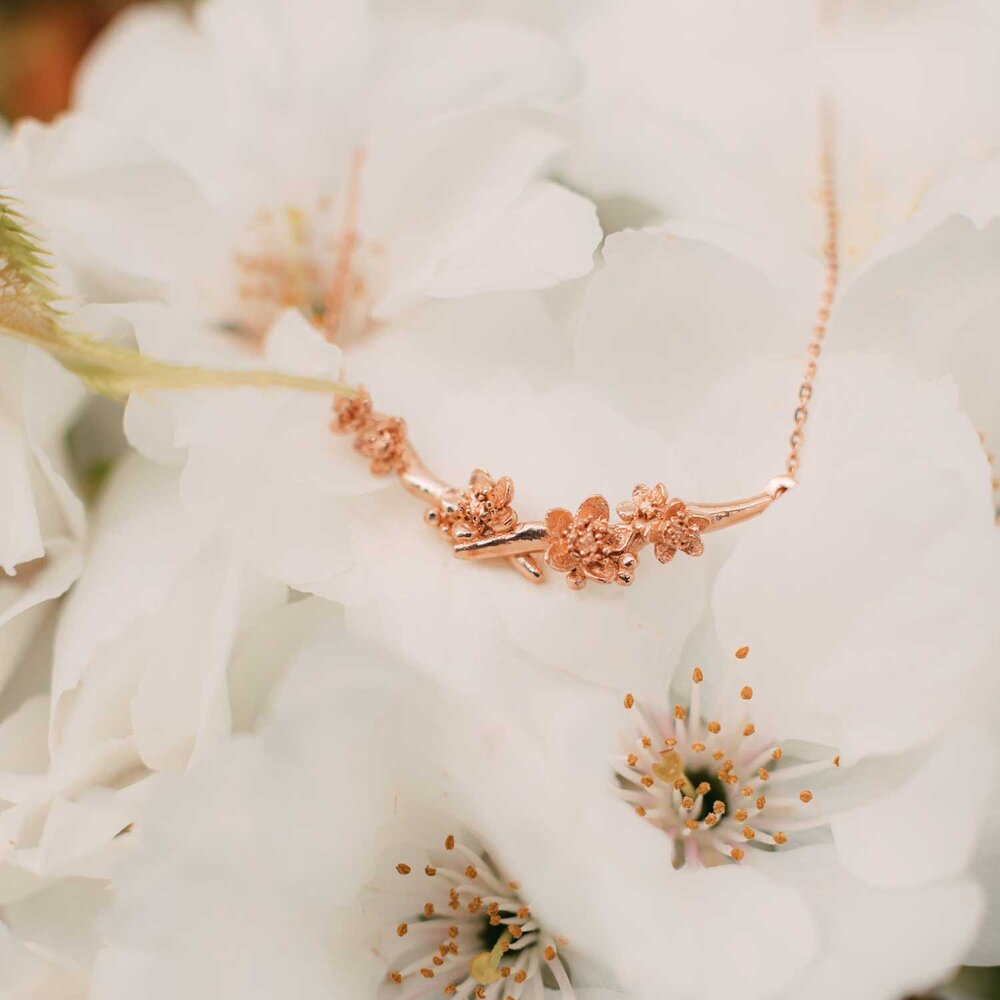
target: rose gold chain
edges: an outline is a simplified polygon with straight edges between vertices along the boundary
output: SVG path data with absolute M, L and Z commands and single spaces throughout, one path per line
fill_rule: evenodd
M 823 256 L 825 267 L 825 282 L 817 310 L 815 323 L 807 350 L 808 359 L 798 393 L 799 402 L 793 416 L 794 428 L 789 440 L 790 449 L 786 462 L 786 475 L 795 478 L 798 473 L 805 428 L 809 415 L 809 404 L 812 398 L 814 380 L 838 284 L 839 266 L 838 240 L 839 236 L 839 219 L 836 201 L 834 169 L 833 117 L 829 103 L 824 101 L 820 108 L 820 132 L 821 204 L 824 215 L 825 233 Z

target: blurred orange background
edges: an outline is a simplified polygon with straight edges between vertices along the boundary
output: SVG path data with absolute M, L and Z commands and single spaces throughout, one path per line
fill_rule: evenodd
M 12 120 L 25 115 L 49 120 L 66 107 L 75 68 L 90 42 L 117 12 L 135 0 L 0 0 L 0 117 Z

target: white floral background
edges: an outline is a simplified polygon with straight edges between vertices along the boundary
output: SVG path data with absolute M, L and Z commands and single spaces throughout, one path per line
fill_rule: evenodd
M 79 69 L 71 111 L 51 125 L 21 120 L 0 140 L 0 183 L 49 250 L 61 311 L 71 328 L 158 359 L 219 369 L 267 368 L 368 386 L 386 411 L 403 414 L 427 464 L 459 483 L 477 466 L 514 478 L 519 510 L 538 513 L 663 479 L 677 496 L 721 499 L 753 493 L 781 469 L 822 275 L 816 100 L 825 93 L 835 111 L 842 278 L 818 375 L 798 487 L 759 520 L 712 538 L 704 558 L 645 565 L 633 588 L 530 586 L 506 568 L 459 564 L 421 522 L 421 508 L 329 432 L 330 397 L 287 389 L 137 391 L 117 402 L 97 397 L 40 348 L 0 336 L 0 964 L 2 998 L 398 1000 L 451 996 L 492 1000 L 884 1000 L 995 995 L 983 967 L 1000 965 L 1000 562 L 991 449 L 1000 449 L 1000 8 L 991 0 L 729 0 L 711 5 L 659 0 L 204 0 L 191 12 L 143 4 L 116 19 Z M 324 298 L 345 216 L 357 205 L 350 280 Z M 677 739 L 689 784 L 658 771 L 663 739 Z

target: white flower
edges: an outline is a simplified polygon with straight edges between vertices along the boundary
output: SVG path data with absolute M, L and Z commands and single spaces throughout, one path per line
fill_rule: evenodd
M 973 814 L 958 828 L 939 808 L 940 769 L 976 761 L 964 787 L 972 790 L 982 766 L 988 776 L 994 750 L 984 730 L 954 734 L 927 752 L 850 768 L 838 761 L 834 748 L 782 739 L 757 721 L 758 694 L 747 690 L 744 660 L 723 667 L 724 658 L 701 645 L 704 682 L 667 698 L 631 699 L 603 713 L 563 681 L 551 682 L 536 664 L 508 662 L 495 683 L 481 684 L 462 717 L 448 727 L 456 747 L 478 745 L 468 767 L 456 768 L 456 780 L 475 804 L 472 810 L 508 852 L 538 907 L 578 949 L 598 948 L 616 978 L 641 997 L 694 997 L 709 980 L 713 993 L 774 997 L 855 995 L 889 999 L 944 977 L 972 943 L 981 911 L 981 896 L 965 872 L 979 823 Z M 612 763 L 629 808 L 614 807 Z M 888 920 L 900 934 L 881 932 Z
M 888 999 L 937 979 L 960 959 L 976 930 L 980 896 L 962 872 L 967 851 L 940 850 L 940 834 L 952 825 L 937 803 L 938 771 L 970 755 L 988 767 L 990 746 L 972 735 L 943 741 L 932 753 L 879 761 L 873 768 L 838 766 L 832 748 L 782 742 L 761 727 L 745 736 L 758 696 L 747 697 L 744 672 L 755 656 L 726 668 L 713 656 L 694 692 L 646 708 L 665 709 L 670 722 L 649 721 L 598 690 L 555 675 L 523 656 L 509 657 L 492 673 L 439 687 L 376 648 L 352 642 L 332 610 L 294 655 L 270 717 L 257 735 L 214 747 L 191 773 L 161 783 L 139 815 L 119 866 L 92 995 L 113 1000 L 147 982 L 148 996 L 268 996 L 280 985 L 300 996 L 409 997 L 455 984 L 458 996 L 536 996 L 546 965 L 566 997 L 588 982 L 617 983 L 635 998 L 683 998 L 705 989 L 763 997 L 856 995 Z M 688 804 L 677 780 L 711 784 Z M 522 927 L 505 952 L 498 927 Z M 900 853 L 921 863 L 901 877 Z M 516 971 L 536 968 L 517 993 Z M 976 823 L 971 821 L 958 836 L 971 845 Z M 628 778 L 625 806 L 615 772 Z M 902 933 L 879 933 L 887 921 Z M 699 757 L 712 760 L 701 778 Z M 715 762 L 716 747 L 732 756 Z
M 179 504 L 177 476 L 171 471 L 130 456 L 112 475 L 97 511 L 86 571 L 61 612 L 54 647 L 52 743 L 55 759 L 71 761 L 114 736 L 129 743 L 133 765 L 155 770 L 181 768 L 210 741 L 229 732 L 231 717 L 225 669 L 241 630 L 253 616 L 284 603 L 285 588 L 264 582 L 244 568 L 214 524 L 191 516 Z
M 437 724 L 447 719 L 450 699 L 379 653 L 351 642 L 332 608 L 294 659 L 270 718 L 257 735 L 219 746 L 182 779 L 163 781 L 130 835 L 131 852 L 117 872 L 115 897 L 105 923 L 108 943 L 95 969 L 92 996 L 108 999 L 130 995 L 141 982 L 146 996 L 263 997 L 290 990 L 300 997 L 405 997 L 426 994 L 429 985 L 437 995 L 471 996 L 540 998 L 550 969 L 553 997 L 599 997 L 600 993 L 575 993 L 559 955 L 567 948 L 576 986 L 587 981 L 586 960 L 560 942 L 515 886 L 486 830 L 479 838 L 461 822 L 461 803 L 448 797 L 452 780 L 443 773 L 459 762 L 440 756 Z M 504 933 L 500 925 L 511 928 L 495 956 L 490 953 Z M 178 835 L 197 827 L 199 836 Z
M 996 411 L 983 377 L 991 343 L 982 331 L 996 303 L 994 234 L 956 218 L 854 276 L 835 311 L 810 408 L 800 485 L 758 521 L 730 534 L 732 549 L 713 586 L 712 607 L 724 649 L 747 643 L 755 653 L 741 673 L 753 690 L 757 731 L 834 747 L 858 778 L 864 804 L 831 820 L 837 859 L 858 883 L 843 883 L 871 903 L 870 886 L 910 892 L 964 892 L 954 880 L 975 865 L 995 907 L 994 879 L 985 858 L 975 862 L 977 835 L 991 843 L 985 798 L 958 824 L 940 821 L 932 806 L 935 784 L 970 760 L 988 789 L 996 747 L 971 704 L 991 700 L 981 674 L 996 648 L 997 542 L 990 492 L 990 471 L 976 429 L 993 427 Z M 749 263 L 712 245 L 702 226 L 701 240 L 656 232 L 621 234 L 608 241 L 606 269 L 593 280 L 578 340 L 578 374 L 608 392 L 625 412 L 662 428 L 677 427 L 673 441 L 687 469 L 713 493 L 756 481 L 780 460 L 799 372 L 790 331 L 808 328 L 808 314 L 796 270 L 776 267 L 766 252 Z M 626 275 L 633 278 L 625 317 L 642 364 L 614 369 L 601 351 L 600 331 L 622 312 L 618 287 Z M 704 381 L 683 378 L 665 394 L 660 373 L 644 380 L 666 329 L 699 331 L 681 345 L 677 372 L 702 372 Z M 970 920 L 924 977 L 931 980 L 968 950 L 976 926 Z M 871 990 L 903 989 L 887 964 L 872 957 Z M 785 871 L 779 854 L 767 858 L 768 872 L 781 879 Z M 820 910 L 831 935 L 839 925 L 834 907 Z M 840 345 L 878 354 L 844 355 Z M 763 343 L 776 357 L 752 357 Z M 915 983 L 922 965 L 910 958 Z
M 171 298 L 208 322 L 260 337 L 286 305 L 298 307 L 330 336 L 343 339 L 369 322 L 397 314 L 425 296 L 461 296 L 495 289 L 544 287 L 588 271 L 599 234 L 592 205 L 543 177 L 563 142 L 557 124 L 540 109 L 565 94 L 574 77 L 568 59 L 554 44 L 530 29 L 493 21 L 395 31 L 350 0 L 335 3 L 210 0 L 198 7 L 195 24 L 155 8 L 126 17 L 91 59 L 80 80 L 79 107 L 144 137 L 196 182 L 204 197 L 197 239 L 172 261 Z M 137 235 L 159 247 L 161 230 L 139 225 Z M 176 63 L 187 66 L 184 84 L 178 87 Z M 412 79 L 429 75 L 417 89 Z
M 829 96 L 837 122 L 837 160 L 842 196 L 845 260 L 860 260 L 912 213 L 934 181 L 960 174 L 994 152 L 999 142 L 996 49 L 1000 28 L 993 7 L 976 2 L 904 4 L 892 8 L 783 2 L 763 8 L 724 3 L 713 19 L 685 3 L 627 0 L 592 10 L 566 30 L 585 68 L 585 128 L 581 157 L 567 160 L 566 172 L 577 187 L 600 194 L 612 213 L 630 205 L 642 215 L 625 223 L 652 224 L 665 216 L 721 223 L 759 232 L 779 233 L 791 245 L 814 248 L 820 244 L 807 209 L 816 186 L 817 98 Z

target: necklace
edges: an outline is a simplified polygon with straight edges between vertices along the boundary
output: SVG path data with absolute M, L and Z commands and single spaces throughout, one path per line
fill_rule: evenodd
M 335 401 L 331 431 L 354 435 L 354 448 L 369 460 L 373 475 L 397 474 L 405 490 L 428 504 L 423 519 L 452 545 L 455 557 L 465 560 L 504 559 L 528 580 L 543 581 L 543 564 L 564 575 L 570 589 L 581 590 L 588 580 L 629 586 L 633 582 L 641 551 L 649 546 L 660 563 L 670 562 L 679 551 L 695 558 L 703 553 L 702 536 L 760 515 L 779 497 L 796 485 L 814 381 L 839 278 L 838 219 L 834 186 L 832 117 L 826 103 L 820 109 L 820 144 L 821 196 L 825 233 L 823 252 L 825 279 L 807 349 L 807 359 L 798 395 L 784 474 L 770 480 L 757 496 L 720 504 L 693 503 L 670 497 L 664 485 L 636 485 L 629 500 L 616 505 L 619 522 L 612 522 L 609 502 L 600 494 L 586 498 L 575 513 L 561 508 L 549 509 L 543 521 L 521 521 L 513 507 L 514 485 L 509 477 L 494 478 L 477 468 L 464 489 L 452 487 L 435 477 L 421 462 L 409 440 L 404 419 L 375 412 L 368 390 Z

